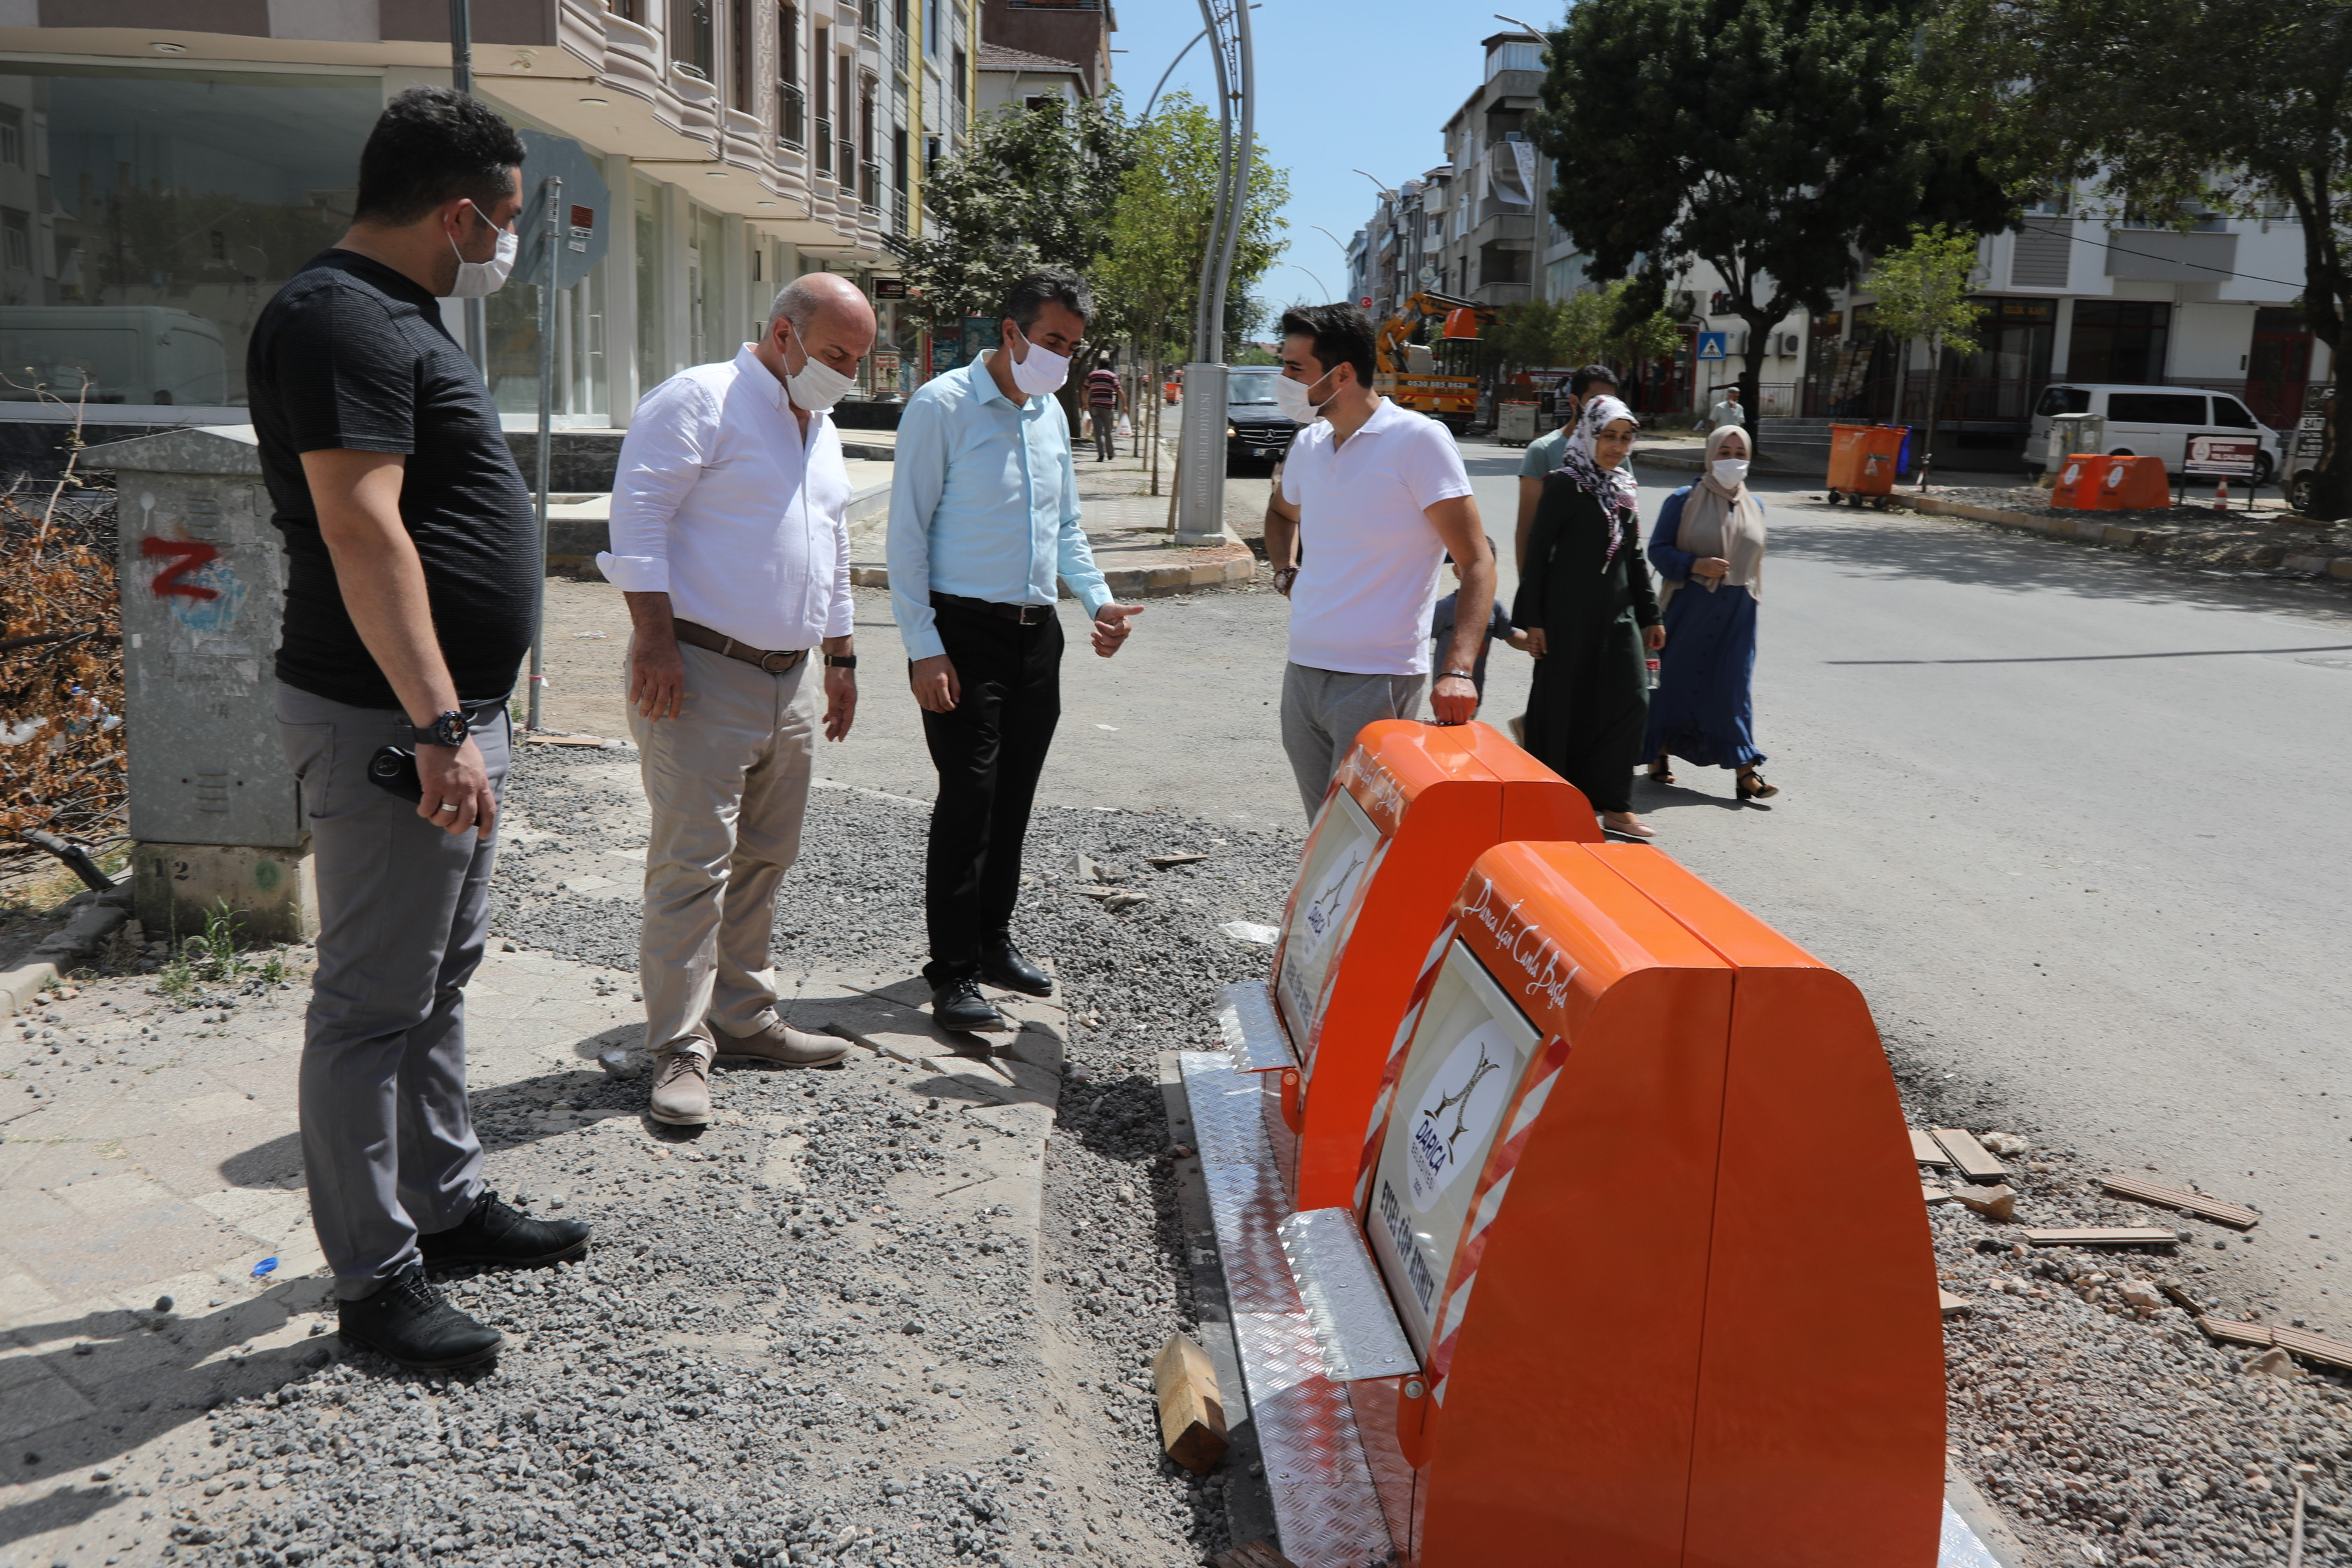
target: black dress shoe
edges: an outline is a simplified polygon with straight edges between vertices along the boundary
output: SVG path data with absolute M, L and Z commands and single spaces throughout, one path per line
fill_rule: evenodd
M 339 1333 L 347 1343 L 370 1349 L 413 1371 L 446 1371 L 471 1366 L 494 1358 L 505 1337 L 451 1305 L 426 1279 L 422 1264 L 411 1264 L 366 1298 L 339 1303 Z
M 1054 987 L 1052 980 L 1036 965 L 1026 958 L 1008 936 L 993 939 L 982 944 L 980 960 L 980 977 L 990 984 L 1041 997 L 1051 996 Z
M 977 980 L 967 977 L 950 980 L 933 988 L 932 1010 L 935 1026 L 956 1033 L 992 1030 L 1002 1028 L 1004 1021 L 996 1009 L 981 994 Z
M 470 1264 L 512 1267 L 538 1267 L 571 1260 L 586 1254 L 591 1226 L 579 1220 L 545 1221 L 532 1218 L 499 1201 L 494 1192 L 485 1191 L 467 1217 L 450 1229 L 419 1237 L 419 1249 L 427 1266 Z

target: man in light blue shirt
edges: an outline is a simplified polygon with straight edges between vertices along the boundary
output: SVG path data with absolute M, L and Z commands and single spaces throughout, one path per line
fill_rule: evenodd
M 1065 382 L 1094 306 L 1087 284 L 1066 269 L 1045 268 L 1020 279 L 1007 297 L 996 351 L 926 384 L 909 398 L 898 430 L 887 552 L 894 610 L 940 784 L 929 836 L 926 906 L 935 1022 L 955 1031 L 1002 1027 L 1003 1018 L 979 988 L 982 983 L 1037 995 L 1051 994 L 1051 980 L 1015 946 L 1010 931 L 1032 799 L 1058 717 L 1063 630 L 1055 609 L 1057 576 L 1091 616 L 1094 651 L 1108 658 L 1122 646 L 1141 606 L 1115 604 L 1082 532 L 1067 420 L 1054 395 Z

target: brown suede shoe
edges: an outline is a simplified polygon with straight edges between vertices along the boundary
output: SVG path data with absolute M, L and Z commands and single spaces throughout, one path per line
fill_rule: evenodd
M 698 1050 L 667 1048 L 656 1054 L 647 1111 L 653 1120 L 671 1125 L 703 1126 L 711 1120 L 709 1061 Z
M 711 1021 L 710 1026 L 719 1057 L 730 1058 L 751 1058 L 788 1066 L 805 1067 L 830 1066 L 845 1058 L 849 1047 L 847 1041 L 830 1036 L 812 1035 L 791 1027 L 776 1017 L 762 1029 L 751 1037 L 734 1035 Z

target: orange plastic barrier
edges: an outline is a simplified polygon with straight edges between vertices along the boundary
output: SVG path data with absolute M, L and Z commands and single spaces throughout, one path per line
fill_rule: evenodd
M 2160 458 L 2147 456 L 2105 458 L 2105 469 L 2089 503 L 2095 510 L 2165 510 L 2170 508 L 2172 493 L 2170 479 Z
M 1937 1562 L 1945 1458 L 1943 1346 L 1933 1253 L 1896 1089 L 1857 989 L 1650 847 L 1516 843 L 1479 856 L 1416 985 L 1366 1142 L 1353 1215 L 1419 1370 L 1346 1384 L 1401 1563 L 1420 1568 L 1572 1563 L 1590 1568 L 1923 1568 Z M 1792 1161 L 1834 1171 L 1835 1202 L 1789 1209 Z
M 1862 495 L 1886 495 L 1892 491 L 1905 431 L 1898 426 L 1832 425 L 1828 486 L 1834 492 Z
M 1300 1207 L 1344 1205 L 1355 1181 L 1367 1117 L 1410 993 L 1461 879 L 1477 856 L 1496 844 L 1524 837 L 1599 843 L 1601 837 L 1592 809 L 1580 793 L 1489 725 L 1383 721 L 1364 727 L 1335 780 L 1311 833 L 1286 915 L 1271 973 L 1274 1003 L 1293 1064 L 1269 1075 L 1268 1134 Z
M 2074 454 L 2066 459 L 2053 487 L 2051 505 L 2055 510 L 2095 510 L 2097 505 L 2098 486 L 2103 482 L 2110 466 L 2116 459 L 2097 454 Z

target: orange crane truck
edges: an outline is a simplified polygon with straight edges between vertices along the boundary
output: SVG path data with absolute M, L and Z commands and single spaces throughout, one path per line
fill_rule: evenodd
M 1468 368 L 1469 350 L 1452 345 L 1476 342 L 1479 324 L 1496 319 L 1495 308 L 1432 291 L 1418 291 L 1408 298 L 1401 310 L 1381 325 L 1376 345 L 1377 369 L 1373 389 L 1400 405 L 1441 420 L 1458 435 L 1465 431 L 1478 409 L 1479 379 L 1475 374 L 1453 374 Z M 1433 321 L 1442 323 L 1435 347 L 1410 341 Z

